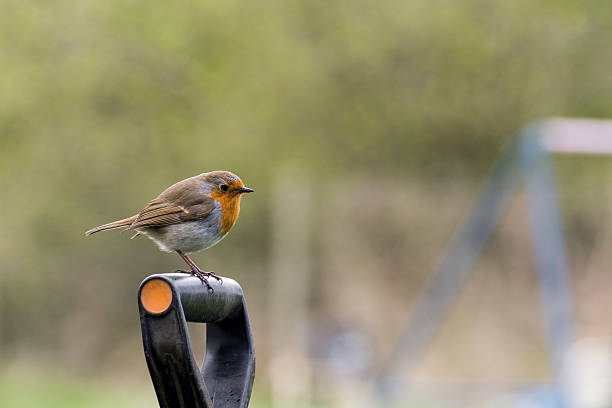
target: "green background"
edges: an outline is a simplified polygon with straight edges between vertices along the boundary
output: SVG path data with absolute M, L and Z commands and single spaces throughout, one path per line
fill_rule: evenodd
M 612 113 L 612 9 L 606 1 L 395 1 L 220 1 L 174 2 L 147 1 L 2 1 L 0 30 L 0 406 L 148 406 L 154 399 L 141 350 L 135 294 L 140 281 L 149 274 L 182 267 L 179 257 L 158 252 L 145 238 L 129 241 L 127 234 L 107 233 L 85 239 L 82 232 L 93 226 L 132 215 L 172 182 L 206 171 L 224 169 L 236 172 L 256 192 L 244 198 L 240 220 L 231 235 L 218 246 L 194 258 L 203 266 L 239 280 L 246 290 L 259 355 L 254 403 L 265 404 L 269 397 L 267 326 L 267 299 L 275 204 L 284 197 L 274 192 L 280 181 L 297 173 L 308 189 L 312 217 L 308 258 L 318 277 L 329 263 L 327 229 L 346 209 L 345 220 L 371 251 L 373 262 L 392 266 L 373 271 L 408 288 L 409 306 L 466 212 L 494 160 L 521 126 L 532 120 L 550 116 L 607 117 Z M 610 168 L 607 161 L 580 158 L 558 161 L 565 222 L 577 285 L 581 285 L 580 263 L 602 242 Z M 542 339 L 526 350 L 522 342 L 509 346 L 527 361 L 517 377 L 546 379 Z M 514 229 L 496 239 L 491 255 L 530 256 L 525 226 Z M 470 358 L 459 358 L 443 344 L 437 346 L 459 373 L 444 367 L 432 371 L 471 377 Z M 480 274 L 471 295 L 500 290 L 515 279 L 508 271 L 488 281 Z M 352 237 L 345 235 L 333 259 L 336 270 L 349 269 Z M 318 304 L 323 282 L 316 281 L 311 299 L 313 328 L 333 303 Z M 517 296 L 535 296 L 535 280 L 525 271 Z M 387 291 L 371 290 L 372 305 L 385 315 Z M 332 401 L 324 389 L 315 389 L 307 401 Z M 482 313 L 480 304 L 465 302 L 464 313 Z M 394 333 L 385 333 L 375 344 L 392 344 Z M 516 300 L 517 321 L 530 312 Z M 465 333 L 461 317 L 448 333 Z M 393 213 L 397 199 L 414 204 Z M 586 327 L 601 327 L 585 310 Z M 610 288 L 610 280 L 602 276 L 595 287 Z M 502 260 L 485 267 L 505 271 Z M 388 260 L 411 258 L 395 264 Z

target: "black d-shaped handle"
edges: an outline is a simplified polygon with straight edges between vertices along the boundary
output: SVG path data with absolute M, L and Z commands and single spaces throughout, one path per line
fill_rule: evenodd
M 222 283 L 213 278 L 209 281 L 215 292 L 210 293 L 207 287 L 196 277 L 178 273 L 150 275 L 140 285 L 138 297 L 144 352 L 157 397 L 161 408 L 222 408 L 247 407 L 250 399 L 255 369 L 255 356 L 245 300 L 240 284 L 228 278 L 223 278 Z M 206 338 L 206 352 L 201 371 L 194 359 L 187 328 L 186 321 L 207 323 Z

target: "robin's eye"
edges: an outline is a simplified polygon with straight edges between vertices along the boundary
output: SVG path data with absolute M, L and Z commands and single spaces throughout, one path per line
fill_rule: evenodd
M 221 184 L 219 187 L 221 190 L 225 192 L 226 191 L 230 188 L 229 187 L 227 184 Z

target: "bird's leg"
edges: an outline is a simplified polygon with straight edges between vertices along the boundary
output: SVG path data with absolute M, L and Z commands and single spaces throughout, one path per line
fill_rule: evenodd
M 207 277 L 188 256 L 179 250 L 175 250 L 183 259 L 188 265 L 191 269 L 190 271 L 184 270 L 177 270 L 176 272 L 186 273 L 197 277 L 207 286 L 208 290 L 213 294 L 214 290 L 208 281 Z
M 197 277 L 205 283 L 210 290 L 213 288 L 209 285 L 207 278 L 211 276 L 218 280 L 222 282 L 222 278 L 217 275 L 213 272 L 202 271 L 186 254 L 179 250 L 175 250 L 183 259 L 188 265 L 191 269 L 191 271 L 179 270 L 176 272 L 188 273 Z
M 213 272 L 203 271 L 185 254 L 181 251 L 179 254 L 188 264 L 192 269 L 192 270 L 196 270 L 203 274 L 207 277 L 212 277 L 221 282 L 222 282 L 222 278 L 217 275 Z

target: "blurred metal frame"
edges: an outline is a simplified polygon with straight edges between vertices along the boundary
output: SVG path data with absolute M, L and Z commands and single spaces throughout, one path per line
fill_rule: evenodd
M 222 283 L 209 279 L 214 292 L 210 293 L 207 288 L 198 278 L 183 273 L 150 275 L 140 285 L 138 297 L 144 352 L 157 397 L 161 408 L 195 407 L 208 408 L 219 408 L 248 407 L 255 373 L 255 357 L 252 338 L 245 300 L 240 285 L 229 278 L 223 278 Z M 206 332 L 206 352 L 201 371 L 194 359 L 186 323 L 187 321 L 207 323 Z
M 554 173 L 551 161 L 551 154 L 579 154 L 612 155 L 612 120 L 553 118 L 529 124 L 518 135 L 502 155 L 485 183 L 471 212 L 452 240 L 442 260 L 412 312 L 411 316 L 398 341 L 375 378 L 375 398 L 393 399 L 403 385 L 396 374 L 401 368 L 410 373 L 423 355 L 455 301 L 474 264 L 492 233 L 519 182 L 525 179 L 527 192 L 532 243 L 540 286 L 542 314 L 545 321 L 553 382 L 558 407 L 569 407 L 564 390 L 564 357 L 574 338 L 572 297 Z

